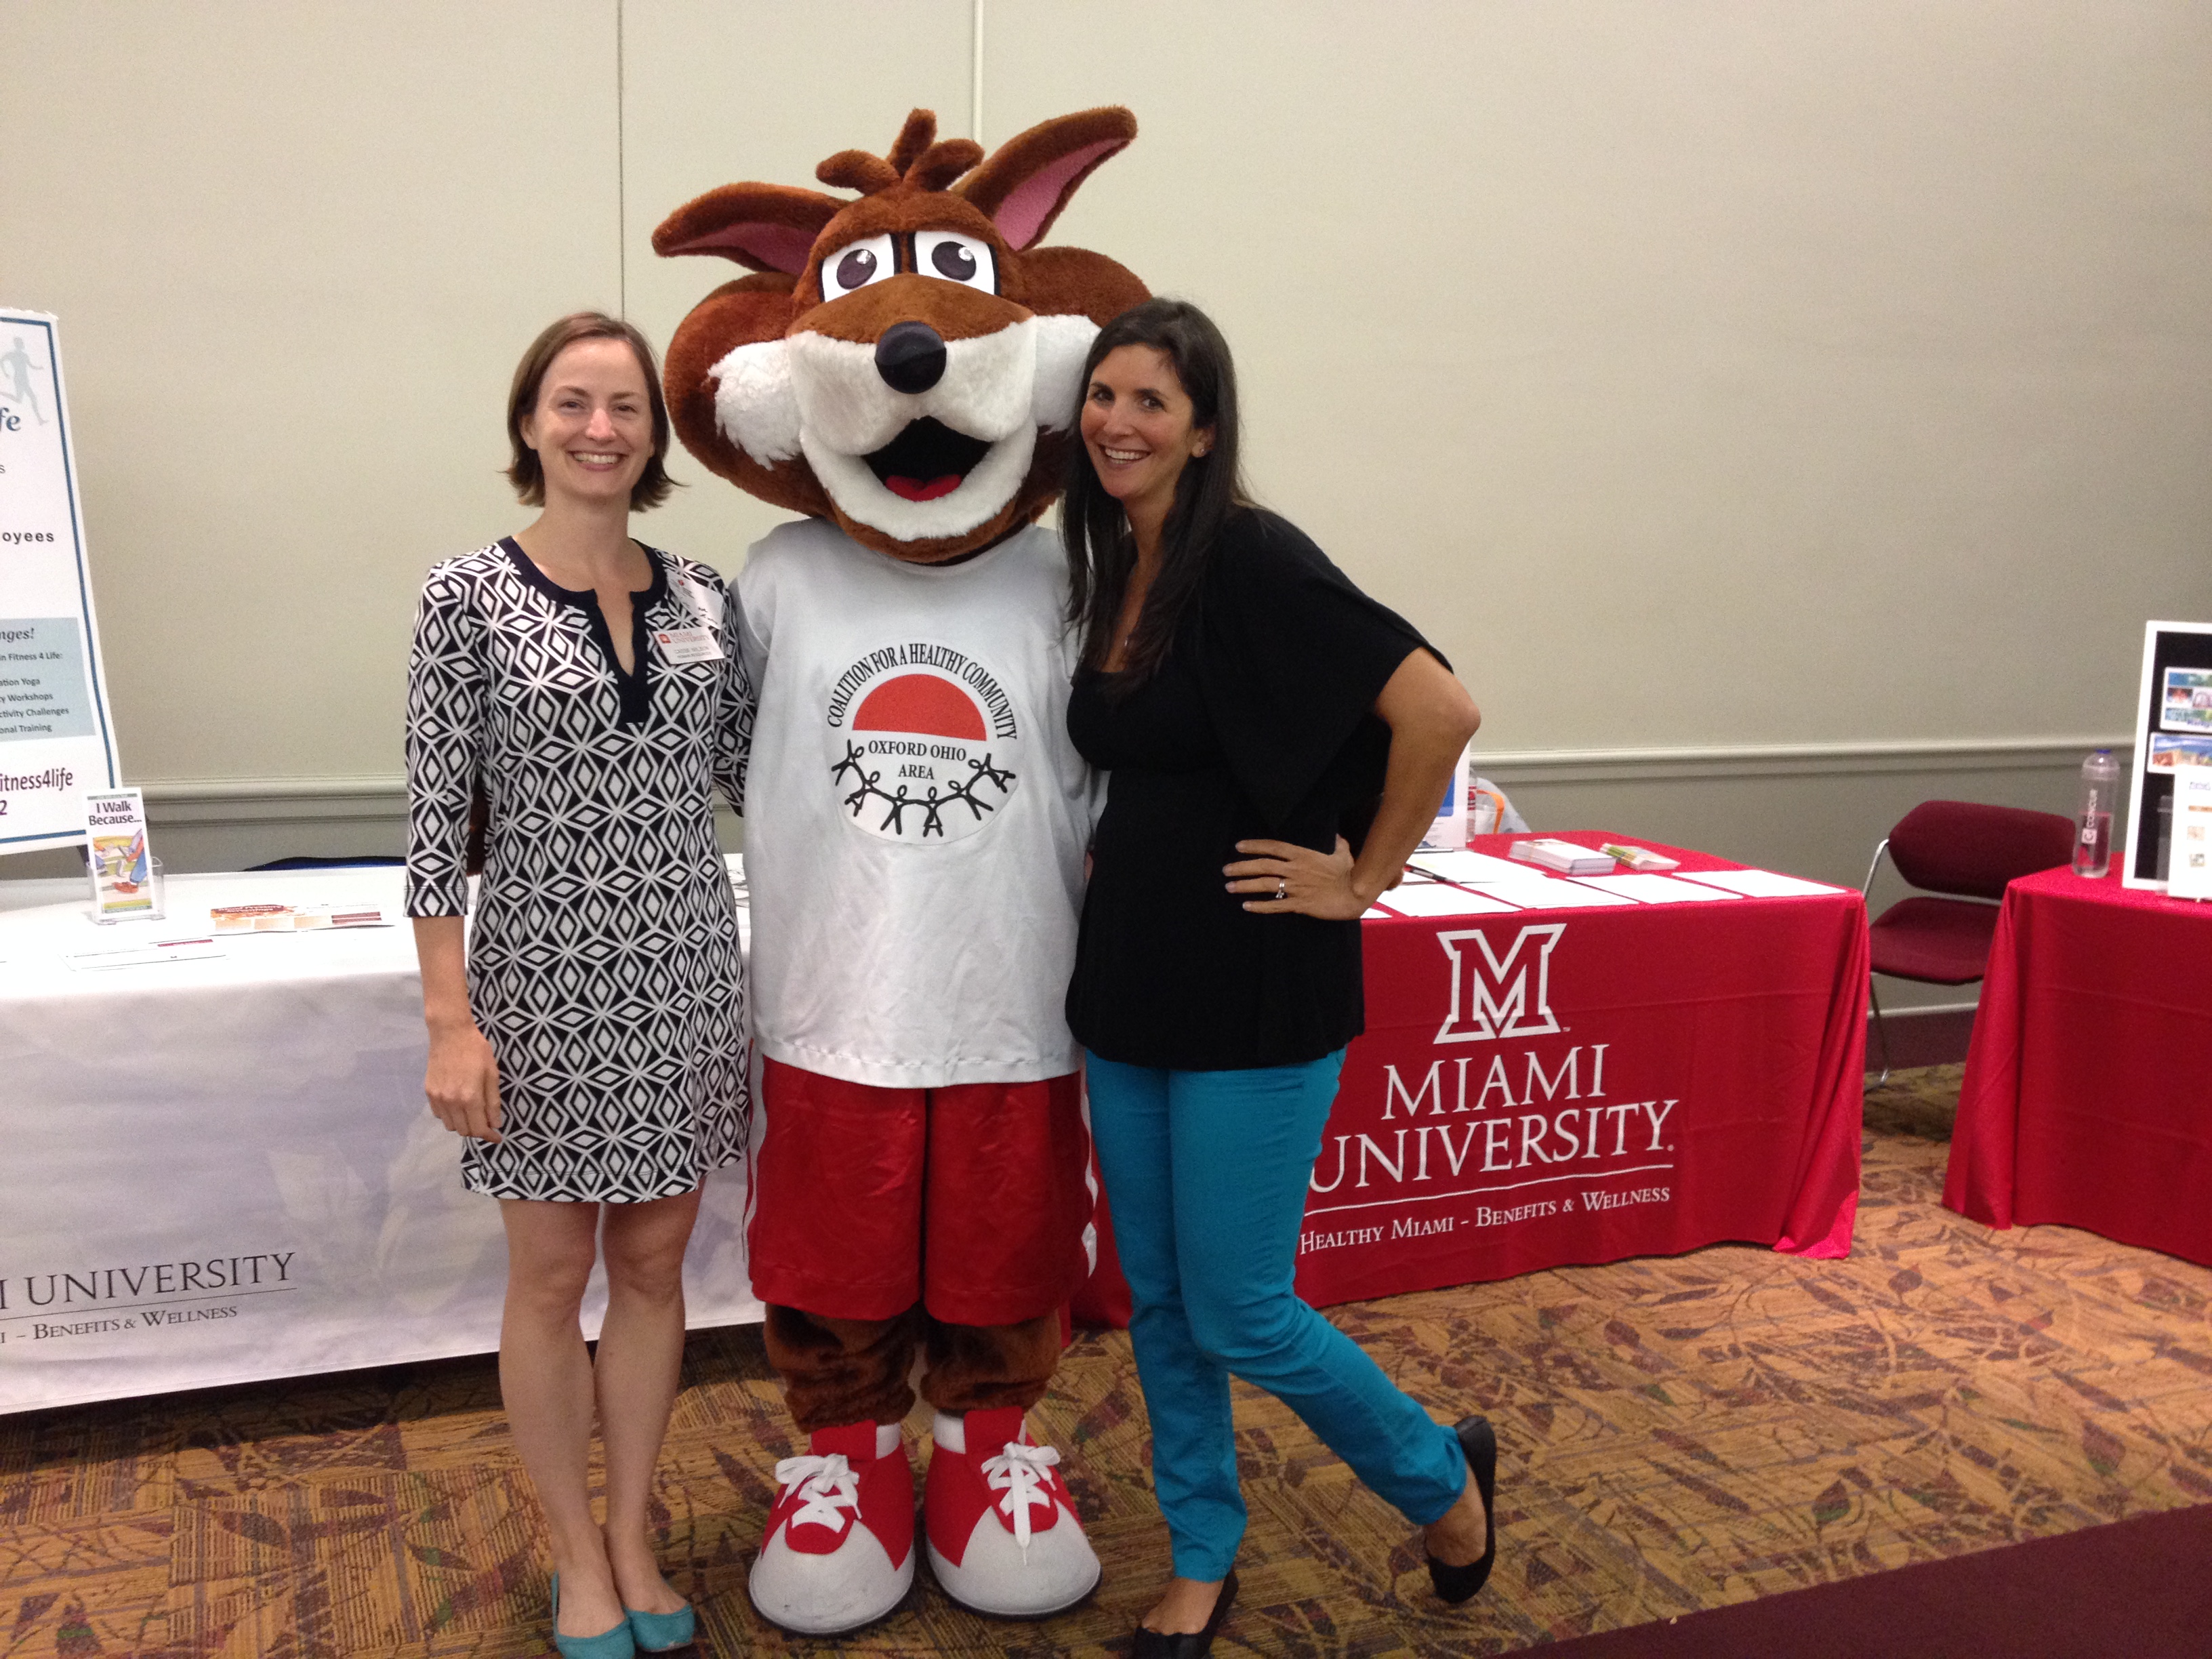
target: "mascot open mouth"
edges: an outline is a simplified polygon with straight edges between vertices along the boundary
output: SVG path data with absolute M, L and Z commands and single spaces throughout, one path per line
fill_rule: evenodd
M 1037 313 L 998 329 L 948 342 L 945 373 L 925 394 L 902 394 L 884 381 L 872 345 L 799 328 L 779 338 L 741 343 L 713 365 L 714 422 L 723 438 L 758 466 L 773 469 L 801 458 L 835 516 L 902 543 L 939 542 L 969 534 L 1000 520 L 1024 488 L 1041 434 L 1066 432 L 1073 423 L 1083 363 L 1099 325 L 1085 314 Z
M 988 453 L 992 445 L 952 429 L 931 416 L 909 422 L 891 442 L 862 458 L 885 489 L 908 501 L 932 501 L 956 491 Z

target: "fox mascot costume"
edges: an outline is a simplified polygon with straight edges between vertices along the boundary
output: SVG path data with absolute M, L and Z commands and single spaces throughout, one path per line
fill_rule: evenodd
M 1036 245 L 1088 174 L 1135 137 L 1128 111 L 1107 107 L 1042 123 L 988 155 L 969 140 L 937 140 L 933 114 L 914 111 L 887 156 L 842 151 L 816 177 L 855 198 L 752 182 L 720 186 L 674 212 L 654 234 L 659 253 L 720 255 L 753 271 L 713 291 L 690 313 L 670 344 L 665 380 L 676 430 L 696 459 L 744 491 L 800 514 L 750 550 L 729 627 L 761 698 L 744 799 L 765 1130 L 750 1244 L 753 1286 L 768 1307 L 766 1346 L 808 1451 L 786 1461 L 749 1591 L 765 1619 L 802 1633 L 845 1632 L 892 1612 L 911 1585 L 916 1550 L 913 1477 L 899 1434 L 918 1352 L 934 1424 L 920 1540 L 946 1594 L 976 1612 L 1032 1618 L 1073 1606 L 1094 1589 L 1100 1571 L 1049 1448 L 1025 1424 L 1060 1357 L 1060 1311 L 1085 1273 L 1092 1205 L 1077 1048 L 1063 1020 L 1095 788 L 1063 726 L 1076 646 L 1065 624 L 1066 564 L 1056 538 L 1035 522 L 1057 495 L 1088 346 L 1102 325 L 1148 295 L 1132 273 L 1096 252 Z

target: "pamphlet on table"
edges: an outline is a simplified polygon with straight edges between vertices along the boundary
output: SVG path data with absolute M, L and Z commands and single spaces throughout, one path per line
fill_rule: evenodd
M 2171 897 L 2212 901 L 2212 768 L 2197 768 L 2177 775 L 2173 799 L 2167 893 Z
M 153 866 L 142 793 L 137 788 L 84 792 L 84 831 L 92 887 L 94 921 L 107 922 L 159 917 L 161 909 L 152 874 Z

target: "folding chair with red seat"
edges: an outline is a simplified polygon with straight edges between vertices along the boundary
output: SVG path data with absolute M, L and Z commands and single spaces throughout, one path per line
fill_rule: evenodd
M 1923 891 L 1890 905 L 1869 927 L 1872 973 L 1948 986 L 1974 982 L 1984 976 L 2002 896 L 2012 879 L 2071 861 L 2074 834 L 2072 821 L 2057 814 L 1983 804 L 1938 800 L 1922 803 L 1899 822 L 1875 852 L 1863 892 L 1869 894 L 1885 851 L 1907 884 Z M 1886 1027 L 1877 994 L 1870 981 L 1869 991 L 1882 1053 L 1882 1081 L 1891 1071 Z

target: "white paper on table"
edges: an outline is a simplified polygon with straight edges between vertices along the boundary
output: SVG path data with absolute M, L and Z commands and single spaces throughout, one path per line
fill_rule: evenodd
M 1416 853 L 1408 861 L 1413 867 L 1437 878 L 1468 885 L 1487 885 L 1498 881 L 1525 880 L 1531 867 L 1524 862 L 1499 858 L 1470 850 Z
M 1720 888 L 1740 896 L 1759 897 L 1815 896 L 1850 890 L 1781 873 L 1760 869 L 1744 869 L 1730 871 L 1676 872 L 1679 878 Z
M 1629 873 L 1571 878 L 1577 883 L 1601 891 L 1625 895 L 1638 902 L 1648 903 L 1729 900 L 1743 895 L 1681 880 L 1670 875 L 1650 873 Z
M 145 941 L 139 944 L 70 953 L 64 958 L 71 969 L 84 970 L 108 969 L 222 957 L 228 954 L 224 946 L 210 939 L 197 939 Z
M 1524 869 L 1517 881 L 1486 884 L 1480 890 L 1526 909 L 1619 906 L 1638 902 L 1627 895 L 1602 891 L 1564 877 L 1548 877 Z
M 1434 883 L 1409 887 L 1403 884 L 1382 896 L 1379 902 L 1404 917 L 1430 918 L 1511 912 L 1521 907 L 1494 896 Z
M 1370 907 L 1362 914 L 1361 921 L 1386 921 L 1401 919 L 1394 912 L 1378 906 Z

